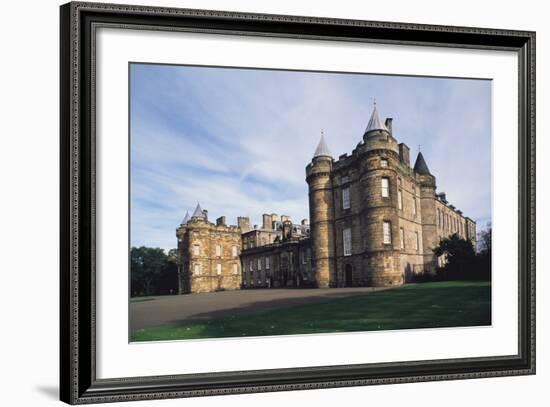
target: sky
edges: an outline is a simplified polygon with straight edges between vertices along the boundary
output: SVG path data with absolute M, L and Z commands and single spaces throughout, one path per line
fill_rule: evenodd
M 491 220 L 491 81 L 487 80 L 315 72 L 307 72 L 167 65 L 131 64 L 130 71 L 130 187 L 131 246 L 161 247 L 167 250 L 176 246 L 175 232 L 188 210 L 191 215 L 197 203 L 209 211 L 209 221 L 225 215 L 228 224 L 236 224 L 236 216 L 249 216 L 252 224 L 261 225 L 262 213 L 288 214 L 296 222 L 309 216 L 307 185 L 305 181 L 305 167 L 311 160 L 322 131 L 334 157 L 351 152 L 361 140 L 372 111 L 374 99 L 381 118 L 393 117 L 393 137 L 411 147 L 411 167 L 420 148 L 431 173 L 436 176 L 437 191 L 446 192 L 448 201 L 478 223 L 478 232 Z

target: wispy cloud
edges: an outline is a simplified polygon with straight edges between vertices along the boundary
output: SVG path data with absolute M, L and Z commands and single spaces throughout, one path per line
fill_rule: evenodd
M 175 230 L 187 210 L 192 210 L 199 200 L 213 218 L 224 215 L 234 224 L 236 216 L 250 216 L 256 224 L 264 212 L 286 213 L 297 220 L 308 217 L 307 188 L 305 181 L 305 167 L 310 160 L 323 128 L 334 156 L 350 152 L 361 139 L 375 96 L 381 114 L 394 117 L 394 136 L 411 147 L 411 157 L 421 148 L 431 170 L 436 176 L 439 189 L 446 191 L 450 201 L 472 218 L 486 221 L 491 218 L 491 132 L 491 85 L 489 81 L 388 76 L 146 65 L 132 65 L 131 76 L 131 196 L 132 244 L 172 248 L 175 244 Z

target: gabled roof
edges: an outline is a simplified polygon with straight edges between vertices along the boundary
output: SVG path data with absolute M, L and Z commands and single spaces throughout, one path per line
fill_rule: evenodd
M 381 130 L 389 132 L 388 131 L 388 130 L 380 118 L 379 114 L 376 107 L 376 103 L 375 102 L 374 107 L 374 108 L 367 126 L 365 132 L 366 133 L 377 130 Z
M 182 225 L 187 224 L 188 220 L 189 222 L 190 216 L 188 211 L 186 211 L 186 213 L 182 222 L 181 223 Z
M 316 149 L 313 157 L 325 156 L 332 157 L 331 153 L 326 143 L 323 132 L 322 134 L 321 132 L 321 137 L 318 145 Z
M 414 166 L 414 171 L 417 173 L 421 175 L 431 175 L 430 171 L 427 165 L 421 152 L 419 152 Z
M 200 208 L 200 203 L 197 203 L 197 205 L 194 212 L 193 213 L 192 218 L 205 218 L 205 215 L 201 207 Z

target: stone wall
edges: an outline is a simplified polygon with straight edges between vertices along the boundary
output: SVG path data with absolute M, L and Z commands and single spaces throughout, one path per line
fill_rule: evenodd
M 319 287 L 330 287 L 335 285 L 334 258 L 334 209 L 331 173 L 332 171 L 332 159 L 325 157 L 318 157 L 313 159 L 312 163 L 306 168 L 306 177 L 309 187 L 310 226 L 316 284 Z
M 242 249 L 241 230 L 235 226 L 215 225 L 204 220 L 194 218 L 186 224 L 180 227 L 177 232 L 180 241 L 179 246 L 180 293 L 187 293 L 208 292 L 239 289 L 241 285 L 241 267 L 240 256 Z
M 312 257 L 311 240 L 306 238 L 287 242 L 280 242 L 265 246 L 243 250 L 241 257 L 243 267 L 242 276 L 242 288 L 266 288 L 311 286 L 315 284 L 315 279 L 312 270 Z

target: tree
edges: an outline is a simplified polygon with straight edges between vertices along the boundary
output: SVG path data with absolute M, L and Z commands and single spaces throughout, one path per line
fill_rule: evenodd
M 131 251 L 130 260 L 131 272 L 132 288 L 132 292 L 136 292 L 136 288 L 142 287 L 146 295 L 150 295 L 152 291 L 152 283 L 160 277 L 161 272 L 167 261 L 167 257 L 162 248 L 153 248 L 142 246 L 138 248 L 132 246 Z
M 476 256 L 475 250 L 471 241 L 467 239 L 462 238 L 456 233 L 448 237 L 442 239 L 437 247 L 433 249 L 435 255 L 439 257 L 440 256 L 445 255 L 447 262 L 444 268 L 449 277 L 462 277 L 471 273 L 475 262 Z
M 479 241 L 480 253 L 486 255 L 491 255 L 492 247 L 492 228 L 491 223 L 488 223 L 485 229 L 480 232 L 479 235 Z
M 488 223 L 485 229 L 479 233 L 479 248 L 480 250 L 477 256 L 477 273 L 479 277 L 483 279 L 489 280 L 491 279 L 492 263 L 492 228 L 491 223 Z
M 167 260 L 172 262 L 177 263 L 178 254 L 178 250 L 175 248 L 169 250 L 167 256 Z

